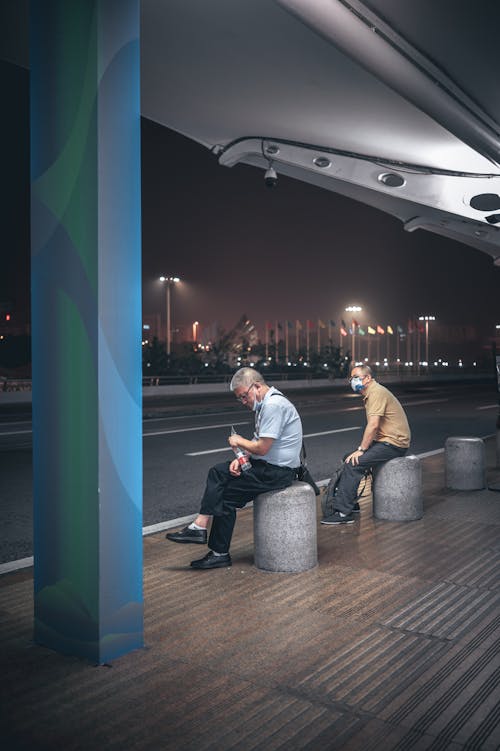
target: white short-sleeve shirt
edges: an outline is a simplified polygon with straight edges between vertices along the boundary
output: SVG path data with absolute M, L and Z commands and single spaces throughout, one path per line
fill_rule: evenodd
M 275 387 L 270 387 L 257 411 L 254 438 L 273 438 L 273 443 L 268 453 L 263 456 L 255 456 L 256 459 L 263 459 L 271 464 L 295 468 L 300 465 L 300 453 L 302 445 L 303 433 L 301 419 L 294 405 L 279 391 Z

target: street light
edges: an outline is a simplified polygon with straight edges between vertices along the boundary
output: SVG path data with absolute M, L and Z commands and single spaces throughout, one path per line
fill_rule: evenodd
M 171 285 L 180 282 L 180 277 L 169 277 L 161 276 L 159 281 L 166 283 L 166 308 L 167 314 L 166 337 L 167 356 L 170 357 L 171 351 L 171 290 Z
M 429 322 L 436 320 L 434 316 L 427 315 L 425 316 L 419 316 L 419 321 L 425 321 L 425 326 L 426 348 L 426 365 L 429 370 Z
M 355 353 L 355 334 L 356 326 L 353 319 L 351 328 L 352 334 L 352 347 L 351 345 L 352 353 L 352 360 L 354 364 L 356 360 Z M 345 308 L 346 312 L 354 313 L 358 313 L 362 311 L 362 307 L 357 305 L 350 305 Z
M 192 330 L 193 344 L 196 345 L 197 341 L 197 331 L 199 324 L 199 322 L 198 321 L 194 321 L 192 326 Z

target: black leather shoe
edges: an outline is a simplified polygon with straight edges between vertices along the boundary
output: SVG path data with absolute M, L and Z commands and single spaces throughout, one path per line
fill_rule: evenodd
M 226 567 L 230 567 L 232 563 L 229 553 L 220 555 L 216 555 L 210 550 L 202 559 L 192 561 L 190 564 L 192 568 L 199 569 L 208 569 Z
M 207 544 L 207 530 L 203 529 L 199 530 L 195 529 L 191 529 L 187 526 L 179 532 L 169 533 L 166 534 L 166 539 L 179 543 L 184 543 Z

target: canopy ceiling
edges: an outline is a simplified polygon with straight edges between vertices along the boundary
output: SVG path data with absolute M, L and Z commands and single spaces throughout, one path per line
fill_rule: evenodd
M 463 242 L 491 255 L 500 266 L 500 102 L 498 76 L 500 61 L 497 26 L 499 0 L 209 0 L 141 0 L 142 115 L 204 144 L 225 167 L 244 163 L 299 179 L 356 199 L 398 217 L 407 231 L 425 229 Z M 0 29 L 0 51 L 5 59 L 27 65 L 27 0 L 3 0 Z
M 495 0 L 278 0 L 142 0 L 142 115 L 198 141 L 213 150 L 222 165 L 231 166 L 240 162 L 284 174 L 357 199 L 399 217 L 407 231 L 423 228 L 461 241 L 500 258 L 500 98 L 498 94 L 499 49 L 495 29 Z

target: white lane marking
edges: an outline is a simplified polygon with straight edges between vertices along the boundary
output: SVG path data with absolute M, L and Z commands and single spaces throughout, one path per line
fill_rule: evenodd
M 227 427 L 231 425 L 247 425 L 248 421 L 244 422 L 235 422 L 222 425 L 215 425 L 195 427 L 162 431 L 143 432 L 143 436 L 150 436 L 163 435 L 181 432 L 186 432 L 223 427 Z M 433 399 L 431 400 L 424 400 L 412 402 L 403 402 L 402 406 L 410 407 L 435 403 L 448 402 L 450 399 Z M 32 433 L 32 430 L 26 430 L 7 432 L 0 431 L 0 437 L 5 436 L 5 437 L 28 434 Z M 363 406 L 358 406 L 334 410 L 333 414 L 344 412 L 362 410 Z M 146 421 L 150 422 L 169 419 L 186 419 L 193 416 L 182 416 L 158 418 L 151 418 Z M 478 410 L 495 408 L 496 404 L 491 406 L 477 407 Z M 198 418 L 204 417 L 203 415 L 199 415 Z M 319 433 L 312 435 L 322 435 Z M 215 416 L 211 413 L 210 417 Z
M 153 525 L 147 527 L 143 527 L 142 532 L 143 536 L 166 530 L 172 528 L 184 525 L 191 522 L 198 514 L 191 515 L 169 520 Z M 33 566 L 33 556 L 28 558 L 20 559 L 0 564 L 0 575 L 6 573 Z M 439 454 L 444 453 L 444 448 L 426 452 L 415 455 L 419 458 L 424 458 Z M 330 478 L 326 478 L 316 482 L 317 486 L 320 487 L 328 485 Z M 490 439 L 496 436 L 496 433 L 482 436 L 482 440 Z M 249 503 L 246 507 L 250 507 L 253 504 Z
M 475 408 L 478 410 L 483 410 L 499 408 L 500 406 L 500 405 L 485 405 L 487 406 L 482 406 Z
M 239 426 L 240 425 L 247 425 L 248 421 L 243 422 L 234 422 L 230 423 L 213 425 L 205 426 L 199 426 L 187 428 L 183 428 L 168 430 L 151 432 L 147 432 L 143 433 L 143 437 L 161 435 L 173 434 L 177 433 L 190 432 L 200 430 L 206 430 L 226 427 L 230 427 L 233 425 Z
M 448 402 L 449 400 L 447 397 L 442 399 L 433 399 L 414 401 L 405 402 L 401 402 L 402 406 L 408 407 L 436 403 Z
M 143 437 L 151 436 L 164 435 L 185 432 L 190 432 L 200 430 L 204 430 L 235 426 L 248 425 L 248 420 L 243 422 L 235 422 L 204 426 L 198 426 L 192 427 L 150 432 L 143 432 Z M 0 429 L 0 437 L 7 436 L 12 436 L 26 434 L 31 434 L 33 430 L 24 430 L 12 432 L 2 432 Z
M 355 426 L 351 427 L 327 431 L 315 433 L 308 434 L 304 434 L 303 438 L 309 438 L 337 433 L 355 430 L 359 430 L 361 426 Z M 194 456 L 206 455 L 208 454 L 217 453 L 225 451 L 230 450 L 230 447 L 224 447 L 215 449 L 196 452 L 187 453 L 184 455 L 193 457 Z
M 309 438 L 337 433 L 338 433 L 361 429 L 361 426 L 355 426 L 339 429 L 327 431 L 308 434 L 304 434 L 304 438 Z
M 202 414 L 204 413 L 195 415 L 191 414 L 181 415 L 175 415 L 156 417 L 145 417 L 144 421 L 148 423 L 153 422 L 175 420 L 179 420 L 192 419 L 194 416 L 198 419 L 211 418 L 221 416 L 227 417 L 228 411 L 223 412 Z M 143 412 L 147 413 L 149 411 L 144 407 Z
M 0 431 L 0 437 L 7 436 L 13 436 L 27 434 L 31 434 L 33 430 L 22 430 L 20 431 L 4 432 Z

